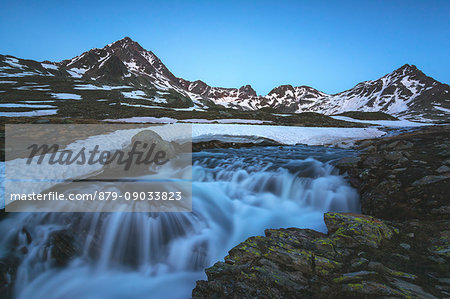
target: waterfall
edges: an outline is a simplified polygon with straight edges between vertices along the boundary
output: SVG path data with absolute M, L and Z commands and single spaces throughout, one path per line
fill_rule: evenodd
M 14 296 L 18 298 L 184 298 L 189 297 L 196 280 L 205 278 L 204 269 L 223 258 L 231 248 L 251 236 L 263 234 L 265 228 L 295 227 L 306 228 L 327 232 L 322 218 L 325 211 L 359 212 L 359 200 L 356 193 L 328 162 L 353 153 L 347 150 L 329 149 L 320 147 L 290 146 L 281 148 L 257 148 L 213 150 L 194 154 L 193 178 L 193 213 L 24 213 L 10 214 L 0 224 L 0 252 L 2 260 L 13 255 L 20 260 L 15 279 Z

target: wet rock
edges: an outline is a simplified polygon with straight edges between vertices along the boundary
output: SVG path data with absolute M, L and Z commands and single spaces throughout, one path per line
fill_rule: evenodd
M 336 162 L 336 166 L 339 168 L 354 168 L 358 166 L 358 164 L 361 160 L 361 158 L 359 157 L 345 157 Z
M 57 266 L 65 266 L 71 260 L 75 257 L 81 254 L 82 250 L 81 245 L 77 241 L 73 233 L 69 231 L 65 230 L 60 230 L 52 233 L 50 237 L 48 246 L 50 250 L 51 255 L 55 262 Z
M 27 243 L 28 244 L 30 244 L 32 242 L 32 238 L 31 235 L 28 230 L 24 227 L 22 229 L 22 233 L 24 233 L 26 237 Z
M 17 268 L 18 268 L 20 261 L 19 257 L 14 256 L 10 256 L 5 258 L 0 259 L 0 297 L 5 298 L 12 298 L 14 283 L 16 279 Z

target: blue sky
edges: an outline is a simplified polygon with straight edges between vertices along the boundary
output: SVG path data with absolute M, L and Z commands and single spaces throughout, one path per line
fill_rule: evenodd
M 236 87 L 250 83 L 259 94 L 265 94 L 274 87 L 281 84 L 308 85 L 328 93 L 336 93 L 352 87 L 358 82 L 377 78 L 407 63 L 414 64 L 427 74 L 444 83 L 450 83 L 450 1 L 402 1 L 396 0 L 342 1 L 129 1 L 40 1 L 2 0 L 0 15 L 0 53 L 13 55 L 22 58 L 57 61 L 75 56 L 94 47 L 100 47 L 128 35 L 145 48 L 154 52 L 176 76 L 191 80 L 200 79 L 213 86 Z

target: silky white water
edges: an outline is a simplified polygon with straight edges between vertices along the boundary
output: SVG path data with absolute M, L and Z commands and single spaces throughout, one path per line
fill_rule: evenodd
M 251 236 L 264 234 L 264 229 L 286 227 L 308 228 L 326 232 L 322 213 L 329 211 L 359 212 L 359 200 L 356 191 L 352 189 L 330 164 L 331 160 L 354 154 L 350 151 L 302 146 L 264 147 L 241 149 L 213 150 L 194 154 L 193 181 L 193 213 L 30 213 L 10 214 L 0 222 L 1 257 L 3 261 L 16 257 L 19 263 L 16 274 L 13 295 L 18 298 L 189 298 L 196 280 L 205 279 L 204 269 L 222 259 L 231 248 Z M 52 246 L 57 232 L 63 232 L 69 239 L 75 253 L 67 264 L 58 264 L 52 254 Z

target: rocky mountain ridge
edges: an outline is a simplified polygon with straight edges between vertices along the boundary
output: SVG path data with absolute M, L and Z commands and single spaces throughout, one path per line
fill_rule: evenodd
M 0 77 L 9 78 L 31 76 L 70 78 L 80 83 L 116 85 L 127 85 L 153 103 L 165 103 L 170 106 L 182 107 L 194 109 L 219 109 L 230 108 L 242 110 L 258 110 L 263 109 L 279 113 L 316 112 L 329 115 L 350 111 L 364 111 L 369 112 L 380 111 L 410 119 L 448 121 L 450 114 L 450 87 L 427 76 L 413 65 L 406 65 L 378 79 L 361 82 L 351 89 L 332 95 L 327 94 L 308 86 L 282 85 L 274 88 L 265 96 L 258 95 L 250 85 L 245 85 L 239 88 L 231 88 L 213 87 L 200 80 L 190 81 L 175 76 L 154 53 L 145 49 L 128 36 L 101 49 L 95 48 L 73 58 L 59 62 L 39 62 L 0 55 Z

